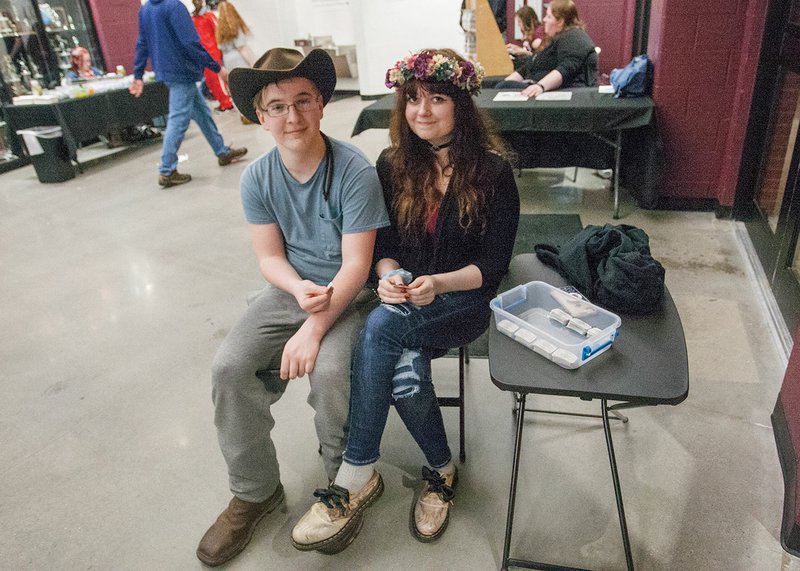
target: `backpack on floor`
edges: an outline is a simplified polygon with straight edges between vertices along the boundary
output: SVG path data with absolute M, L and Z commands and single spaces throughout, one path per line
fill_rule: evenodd
M 615 97 L 641 97 L 649 94 L 651 86 L 653 65 L 648 56 L 644 54 L 635 57 L 623 68 L 616 68 L 611 71 L 610 76 L 610 82 L 614 89 Z

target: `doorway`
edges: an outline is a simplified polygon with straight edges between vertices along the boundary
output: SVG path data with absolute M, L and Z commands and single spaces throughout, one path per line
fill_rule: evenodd
M 790 332 L 794 332 L 800 321 L 800 249 L 797 244 L 800 233 L 800 140 L 798 136 L 800 129 L 800 0 L 794 0 L 790 3 L 777 1 L 771 2 L 764 38 L 754 100 L 741 172 L 750 172 L 749 191 L 744 192 L 745 200 L 736 205 L 737 218 L 743 219 L 782 315 Z

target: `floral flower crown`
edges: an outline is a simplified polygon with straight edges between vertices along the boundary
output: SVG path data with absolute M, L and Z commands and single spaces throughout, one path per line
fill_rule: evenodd
M 480 90 L 481 80 L 484 76 L 484 70 L 480 63 L 466 60 L 460 61 L 453 57 L 422 51 L 397 61 L 392 67 L 387 70 L 385 84 L 388 88 L 398 88 L 408 81 L 414 79 L 427 82 L 449 82 L 471 94 L 475 94 Z

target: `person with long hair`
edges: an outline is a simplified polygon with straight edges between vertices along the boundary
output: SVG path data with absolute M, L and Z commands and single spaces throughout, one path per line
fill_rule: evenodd
M 247 37 L 251 31 L 231 2 L 224 1 L 219 3 L 216 36 L 217 43 L 222 54 L 223 63 L 227 68 L 232 69 L 239 67 L 252 67 L 255 60 L 254 54 L 247 44 Z
M 89 79 L 104 76 L 103 72 L 98 68 L 93 65 L 91 56 L 86 48 L 79 46 L 72 49 L 70 53 L 70 69 L 66 71 L 66 76 L 68 80 Z
M 381 305 L 371 312 L 352 354 L 349 432 L 342 465 L 330 487 L 314 492 L 318 500 L 292 530 L 292 544 L 298 549 L 336 553 L 351 544 L 363 523 L 363 511 L 382 495 L 383 481 L 374 467 L 380 455 L 380 444 L 391 402 L 423 453 L 428 464 L 422 468 L 423 486 L 411 510 L 410 523 L 414 537 L 425 543 L 439 538 L 446 529 L 457 478 L 431 376 L 431 359 L 475 340 L 489 325 L 491 300 L 509 266 L 519 218 L 519 197 L 511 165 L 501 139 L 492 131 L 471 97 L 479 90 L 483 69 L 449 49 L 426 49 L 402 59 L 387 71 L 386 85 L 397 90 L 390 131 L 391 144 L 378 158 L 377 167 L 392 226 L 378 231 L 375 268 Z
M 523 34 L 523 38 L 521 46 L 514 43 L 510 43 L 506 45 L 508 51 L 514 59 L 515 67 L 522 62 L 533 53 L 539 51 L 544 48 L 543 41 L 545 37 L 544 31 L 536 11 L 530 5 L 524 5 L 517 10 L 515 14 L 515 21 L 517 26 Z
M 499 89 L 522 89 L 522 95 L 536 97 L 544 92 L 566 87 L 593 86 L 597 84 L 597 56 L 594 43 L 585 31 L 585 26 L 578 16 L 577 8 L 573 0 L 552 0 L 548 6 L 543 22 L 549 45 L 501 82 L 495 86 Z

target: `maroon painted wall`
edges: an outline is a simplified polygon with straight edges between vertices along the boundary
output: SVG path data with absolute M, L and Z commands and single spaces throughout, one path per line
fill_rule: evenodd
M 662 195 L 672 198 L 717 200 L 721 206 L 732 206 L 754 81 L 766 11 L 766 3 L 761 0 L 707 0 L 701 3 L 694 0 L 653 0 L 652 4 L 648 52 L 655 64 L 653 96 L 660 130 L 664 140 L 667 164 Z
M 138 31 L 138 12 L 141 4 L 139 0 L 89 0 L 90 7 L 104 59 L 109 70 L 113 70 L 118 65 L 123 65 L 128 73 L 132 73 L 135 56 L 135 47 Z
M 598 47 L 602 48 L 599 60 L 599 74 L 608 74 L 614 67 L 623 67 L 632 57 L 631 51 L 635 5 L 635 0 L 576 0 L 579 16 L 585 22 L 587 32 Z M 513 38 L 515 5 L 514 0 L 507 0 L 507 37 Z M 547 6 L 548 0 L 543 0 L 543 8 Z M 545 16 L 542 12 L 540 19 Z
M 599 58 L 599 74 L 609 74 L 611 69 L 622 67 L 629 62 L 632 57 L 631 50 L 633 34 L 633 25 L 635 5 L 635 0 L 576 0 L 579 17 L 586 25 L 586 30 L 596 45 L 602 49 Z

